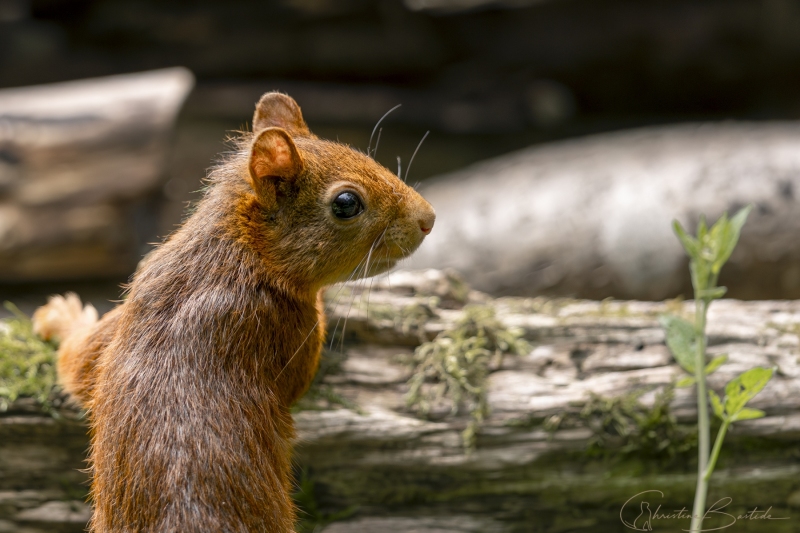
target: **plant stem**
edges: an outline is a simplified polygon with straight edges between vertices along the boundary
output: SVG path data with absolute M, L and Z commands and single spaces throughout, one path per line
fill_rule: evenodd
M 731 422 L 725 418 L 718 432 L 715 442 L 704 477 L 706 481 L 708 481 L 713 471 L 720 452 L 722 443 L 726 434 L 727 430 Z
M 698 297 L 699 290 L 695 286 L 695 301 L 696 305 L 695 322 L 696 343 L 697 349 L 695 357 L 695 377 L 697 385 L 698 425 L 698 475 L 690 531 L 701 531 L 708 487 L 708 481 L 706 477 L 707 464 L 709 458 L 710 430 L 708 406 L 708 397 L 705 372 L 705 350 L 706 340 L 705 336 L 706 316 L 709 301 Z

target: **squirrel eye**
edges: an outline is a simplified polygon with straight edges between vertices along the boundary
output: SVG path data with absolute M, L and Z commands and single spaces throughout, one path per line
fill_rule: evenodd
M 337 218 L 344 219 L 349 219 L 354 217 L 363 211 L 363 205 L 359 197 L 353 192 L 346 191 L 337 195 L 334 199 L 331 206 L 332 211 Z

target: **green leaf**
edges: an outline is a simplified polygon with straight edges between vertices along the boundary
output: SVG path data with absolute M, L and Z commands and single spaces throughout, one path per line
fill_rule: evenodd
M 748 217 L 753 208 L 752 204 L 744 207 L 731 219 L 730 223 L 734 232 L 740 232 Z
M 703 241 L 707 235 L 708 231 L 706 220 L 704 215 L 700 215 L 700 220 L 698 226 L 697 236 L 699 241 Z
M 692 284 L 696 294 L 704 290 L 708 287 L 710 271 L 708 262 L 700 256 L 697 260 L 692 260 L 690 263 L 690 268 Z
M 727 212 L 724 212 L 720 218 L 715 222 L 708 233 L 705 243 L 710 249 L 719 250 L 719 244 L 723 242 L 725 233 L 730 230 Z
M 715 371 L 723 364 L 728 360 L 728 354 L 723 354 L 716 357 L 706 365 L 704 371 L 707 376 Z
M 726 419 L 725 418 L 725 411 L 722 402 L 720 398 L 714 391 L 709 389 L 708 392 L 712 407 L 715 415 L 722 420 Z
M 699 256 L 700 250 L 700 244 L 698 240 L 687 234 L 682 226 L 677 220 L 673 220 L 673 229 L 687 253 L 693 259 Z
M 709 300 L 718 299 L 723 297 L 727 291 L 727 287 L 714 287 L 714 288 L 698 290 L 697 297 L 701 299 L 709 301 Z
M 727 215 L 724 215 L 716 225 L 725 220 L 721 227 L 717 237 L 716 256 L 711 267 L 713 273 L 718 274 L 722 267 L 731 255 L 737 244 L 739 239 L 741 230 L 753 206 L 749 205 L 742 209 L 728 222 Z
M 684 319 L 671 315 L 661 315 L 660 321 L 665 330 L 666 342 L 675 359 L 684 370 L 691 374 L 694 374 L 694 362 L 696 347 L 696 339 L 693 325 Z
M 773 373 L 773 369 L 759 368 L 753 368 L 743 373 L 729 382 L 725 388 L 726 395 L 725 404 L 726 411 L 730 416 L 734 416 L 744 408 L 745 404 L 760 392 L 771 378 Z
M 678 388 L 683 388 L 688 387 L 694 385 L 695 381 L 696 381 L 694 377 L 688 376 L 685 377 L 677 381 L 675 385 Z
M 738 412 L 732 419 L 734 421 L 753 419 L 761 418 L 765 416 L 765 412 L 761 410 L 757 409 L 749 408 L 744 408 Z

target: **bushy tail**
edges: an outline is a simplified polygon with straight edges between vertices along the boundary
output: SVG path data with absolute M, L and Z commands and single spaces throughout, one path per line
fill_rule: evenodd
M 45 340 L 63 341 L 73 332 L 86 326 L 90 326 L 98 321 L 98 311 L 90 304 L 82 305 L 79 297 L 74 293 L 68 293 L 63 296 L 55 295 L 50 297 L 47 304 L 37 309 L 32 316 L 33 326 L 33 331 Z

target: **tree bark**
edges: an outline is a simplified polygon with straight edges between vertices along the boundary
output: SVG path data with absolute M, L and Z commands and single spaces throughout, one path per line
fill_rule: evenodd
M 335 364 L 323 364 L 324 377 L 316 386 L 319 410 L 304 409 L 294 415 L 298 428 L 297 464 L 312 485 L 317 509 L 308 518 L 323 524 L 339 512 L 346 518 L 323 526 L 325 533 L 403 531 L 413 532 L 626 531 L 619 514 L 627 499 L 644 490 L 661 490 L 665 496 L 654 503 L 665 509 L 690 508 L 695 478 L 691 450 L 649 456 L 640 436 L 626 440 L 601 428 L 596 421 L 611 412 L 598 406 L 612 398 L 629 398 L 636 393 L 644 415 L 657 403 L 658 392 L 683 375 L 670 356 L 657 318 L 663 313 L 691 314 L 692 302 L 593 301 L 509 298 L 493 299 L 466 288 L 457 278 L 437 270 L 413 273 L 399 272 L 383 279 L 335 288 L 329 292 L 329 337 L 347 356 Z M 751 404 L 767 412 L 765 418 L 733 424 L 711 483 L 710 502 L 731 496 L 730 513 L 772 506 L 772 517 L 788 517 L 800 503 L 800 466 L 797 462 L 796 441 L 800 433 L 800 377 L 797 353 L 800 329 L 800 301 L 719 301 L 711 304 L 708 329 L 709 354 L 727 353 L 730 360 L 709 378 L 710 387 L 719 393 L 732 377 L 753 366 L 776 367 L 773 379 Z M 21 402 L 0 420 L 0 521 L 54 531 L 45 517 L 60 516 L 59 531 L 79 531 L 87 509 L 79 503 L 83 477 L 79 472 L 86 442 L 81 423 L 48 418 Z M 506 325 L 521 328 L 533 348 L 527 355 L 506 355 L 486 378 L 491 413 L 479 431 L 474 451 L 465 449 L 461 434 L 469 421 L 468 414 L 434 410 L 427 420 L 406 407 L 407 381 L 413 371 L 407 360 L 418 344 L 454 327 L 466 304 L 492 306 Z M 679 427 L 687 429 L 696 416 L 692 389 L 676 389 L 669 407 Z M 764 531 L 791 531 L 791 520 L 771 521 Z M 676 530 L 688 527 L 688 520 L 662 520 L 659 526 Z M 80 511 L 66 514 L 69 504 Z M 328 352 L 327 363 L 337 357 Z

